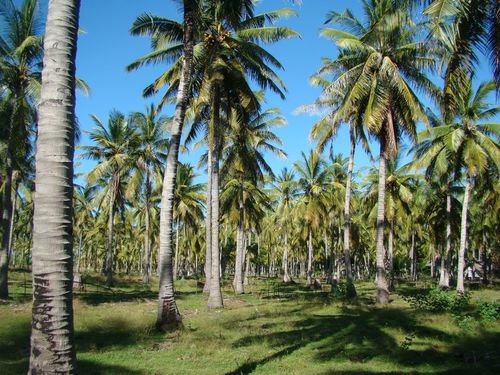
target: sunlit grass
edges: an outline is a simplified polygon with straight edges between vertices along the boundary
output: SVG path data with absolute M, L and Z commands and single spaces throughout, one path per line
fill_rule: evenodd
M 457 373 L 495 374 L 500 372 L 498 348 L 500 326 L 498 322 L 485 324 L 477 321 L 467 330 L 458 327 L 450 314 L 415 311 L 395 292 L 390 307 L 380 308 L 372 304 L 374 291 L 372 283 L 357 283 L 359 299 L 348 303 L 333 299 L 327 291 L 308 291 L 300 285 L 282 287 L 277 281 L 253 280 L 246 295 L 235 297 L 228 282 L 225 291 L 225 310 L 207 311 L 206 300 L 195 280 L 177 282 L 179 307 L 184 317 L 184 330 L 167 334 L 157 333 L 153 328 L 156 313 L 155 292 L 144 288 L 136 279 L 121 278 L 112 292 L 96 286 L 100 281 L 93 278 L 86 292 L 78 293 L 75 303 L 75 322 L 79 369 L 81 374 L 299 374 L 439 373 Z M 8 375 L 27 373 L 30 315 L 30 289 L 24 295 L 24 285 L 13 283 L 13 300 L 0 306 L 0 373 Z M 494 301 L 500 297 L 498 290 L 473 290 L 473 298 Z M 410 294 L 415 288 L 401 285 L 399 290 Z M 25 275 L 13 273 L 14 280 L 23 280 Z

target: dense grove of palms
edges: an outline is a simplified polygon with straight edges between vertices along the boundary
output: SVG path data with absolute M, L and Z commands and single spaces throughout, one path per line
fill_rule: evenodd
M 196 278 L 204 282 L 208 308 L 223 308 L 222 283 L 232 283 L 235 293 L 242 293 L 252 277 L 279 277 L 285 283 L 301 280 L 310 288 L 318 288 L 324 281 L 335 291 L 343 283 L 348 298 L 356 297 L 356 280 L 375 280 L 377 287 L 376 302 L 386 304 L 399 279 L 415 280 L 425 274 L 443 289 L 456 285 L 457 293 L 464 293 L 464 269 L 472 266 L 486 283 L 492 279 L 499 246 L 500 109 L 494 103 L 499 90 L 499 2 L 479 0 L 394 1 L 365 0 L 360 18 L 349 11 L 328 13 L 320 35 L 334 42 L 319 71 L 311 73 L 310 82 L 322 91 L 318 99 L 297 109 L 322 115 L 309 132 L 316 145 L 280 172 L 271 170 L 273 157 L 286 158 L 285 147 L 275 129 L 287 122 L 278 108 L 266 108 L 266 90 L 286 99 L 286 87 L 277 72 L 287 66 L 268 52 L 268 45 L 299 35 L 290 28 L 276 25 L 296 13 L 286 8 L 257 15 L 252 0 L 183 0 L 183 22 L 149 14 L 139 15 L 129 33 L 150 38 L 152 51 L 127 65 L 129 72 L 151 64 L 163 66 L 164 72 L 144 89 L 145 98 L 158 94 L 160 99 L 142 112 L 124 113 L 111 108 L 107 120 L 92 116 L 88 144 L 78 145 L 78 157 L 95 161 L 93 169 L 79 173 L 73 190 L 68 192 L 73 174 L 73 142 L 78 139 L 75 119 L 48 124 L 42 108 L 50 104 L 50 80 L 42 83 L 43 36 L 37 0 L 24 0 L 18 9 L 11 0 L 0 0 L 1 33 L 0 38 L 0 170 L 1 196 L 0 298 L 8 298 L 8 267 L 32 267 L 38 291 L 34 306 L 51 305 L 53 296 L 64 288 L 71 297 L 71 274 L 104 273 L 107 287 L 112 287 L 114 273 L 137 274 L 148 287 L 154 275 L 159 277 L 158 329 L 180 326 L 182 313 L 176 306 L 174 283 L 179 278 Z M 50 343 L 53 327 L 33 330 L 32 346 L 38 345 L 57 373 L 71 373 L 73 359 L 71 298 L 54 304 L 64 317 L 58 343 Z M 348 127 L 350 152 L 347 156 L 327 152 L 329 144 L 336 143 L 339 127 Z M 61 0 L 51 2 L 52 17 L 68 6 L 77 20 L 63 27 L 72 34 L 77 26 L 79 1 Z M 54 175 L 42 152 L 57 151 L 50 137 L 60 131 L 64 138 L 66 163 L 60 154 L 54 156 Z M 370 169 L 353 164 L 360 144 L 369 155 L 373 147 L 380 148 Z M 491 59 L 494 75 L 491 81 L 478 82 L 475 74 L 480 58 Z M 60 239 L 51 260 L 48 254 L 54 245 L 37 229 L 57 222 Z M 179 153 L 194 147 L 204 150 L 197 166 L 179 162 Z M 61 362 L 50 358 L 51 347 L 60 347 L 65 354 Z M 32 352 L 32 373 L 43 366 L 36 350 Z M 73 96 L 77 81 L 73 69 L 66 82 Z M 57 186 L 52 199 L 43 194 L 43 186 Z M 47 318 L 34 309 L 34 323 Z M 46 27 L 57 28 L 57 19 Z M 75 63 L 62 58 L 66 67 Z M 55 221 L 43 222 L 49 214 Z M 169 103 L 176 107 L 168 114 Z M 54 277 L 52 284 L 43 277 Z

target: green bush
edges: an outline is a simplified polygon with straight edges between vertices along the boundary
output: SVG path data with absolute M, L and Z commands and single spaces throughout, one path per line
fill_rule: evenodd
M 477 306 L 477 309 L 481 320 L 488 322 L 493 322 L 499 319 L 500 315 L 500 304 L 498 303 L 492 303 L 488 302 L 480 301 Z
M 434 312 L 446 312 L 460 313 L 469 307 L 470 301 L 470 293 L 458 294 L 445 291 L 439 288 L 434 288 L 425 294 L 421 294 L 404 298 L 414 309 L 424 310 Z

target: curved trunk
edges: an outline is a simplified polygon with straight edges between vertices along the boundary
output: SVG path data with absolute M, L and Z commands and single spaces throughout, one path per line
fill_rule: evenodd
M 31 347 L 29 374 L 74 374 L 76 360 L 73 336 L 73 308 L 72 304 L 73 260 L 73 174 L 75 107 L 75 61 L 80 0 L 50 0 L 49 4 L 44 42 L 45 52 L 43 60 L 42 83 L 36 151 L 36 192 L 34 199 L 32 267 L 33 287 L 33 297 Z
M 172 260 L 172 237 L 174 194 L 177 172 L 179 148 L 185 117 L 190 95 L 190 84 L 193 67 L 193 50 L 194 0 L 184 0 L 184 34 L 183 38 L 184 44 L 184 57 L 177 95 L 175 113 L 172 123 L 169 147 L 163 183 L 160 216 L 159 255 L 159 281 L 158 310 L 156 324 L 157 328 L 163 330 L 176 327 L 181 324 L 181 317 L 175 299 Z
M 209 133 L 211 133 L 210 151 L 212 154 L 211 158 L 212 165 L 211 198 L 210 204 L 212 209 L 211 216 L 211 254 L 212 258 L 210 286 L 208 302 L 208 308 L 218 308 L 223 307 L 223 302 L 220 283 L 220 263 L 219 240 L 219 122 L 220 100 L 217 86 L 214 93 L 213 114 L 213 119 Z
M 240 294 L 244 292 L 243 268 L 244 256 L 244 217 L 243 194 L 243 182 L 244 181 L 240 180 L 238 196 L 239 212 L 238 224 L 237 233 L 237 244 L 236 249 L 235 266 L 234 283 L 235 292 Z
M 348 171 L 347 175 L 345 196 L 344 209 L 344 252 L 346 273 L 347 285 L 347 296 L 352 297 L 356 296 L 356 291 L 353 282 L 350 251 L 350 208 L 352 177 L 353 170 L 356 141 L 354 130 L 352 126 L 350 128 L 350 152 L 348 164 Z
M 389 301 L 389 292 L 385 274 L 385 260 L 384 237 L 385 215 L 385 203 L 386 167 L 386 160 L 383 142 L 381 142 L 380 149 L 379 175 L 378 188 L 377 218 L 376 225 L 376 273 L 377 291 L 376 302 L 382 304 L 387 304 Z
M 470 196 L 471 184 L 470 176 L 466 176 L 466 180 L 464 196 L 462 211 L 461 224 L 460 245 L 458 257 L 457 278 L 457 287 L 456 289 L 457 293 L 462 294 L 464 293 L 464 274 L 465 254 L 467 242 L 467 221 L 468 209 Z
M 451 213 L 452 205 L 451 194 L 448 186 L 448 190 L 446 198 L 446 245 L 444 253 L 441 258 L 441 262 L 440 277 L 439 286 L 442 288 L 449 288 L 450 284 L 450 273 L 451 241 L 451 236 L 452 232 L 451 227 Z
M 312 235 L 312 231 L 309 225 L 308 230 L 308 250 L 307 271 L 307 276 L 306 285 L 308 286 L 312 285 L 313 267 L 313 250 Z
M 288 270 L 288 228 L 286 223 L 285 222 L 284 229 L 284 244 L 283 263 L 283 267 L 284 273 L 283 282 L 288 284 L 291 280 Z

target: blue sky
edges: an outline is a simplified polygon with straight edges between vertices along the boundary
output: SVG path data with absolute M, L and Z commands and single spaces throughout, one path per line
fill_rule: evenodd
M 179 3 L 171 0 L 84 0 L 81 5 L 80 27 L 85 31 L 80 36 L 78 44 L 77 67 L 77 74 L 91 86 L 92 94 L 88 97 L 77 95 L 77 113 L 82 130 L 89 130 L 93 125 L 89 114 L 95 114 L 105 122 L 110 110 L 116 109 L 125 113 L 143 110 L 153 99 L 144 99 L 141 94 L 143 88 L 154 80 L 166 68 L 163 66 L 147 67 L 131 73 L 125 72 L 125 66 L 138 57 L 150 51 L 148 38 L 132 37 L 128 31 L 134 19 L 139 15 L 146 12 L 166 17 L 179 19 L 180 15 Z M 285 69 L 280 75 L 288 87 L 288 93 L 285 101 L 270 93 L 267 98 L 267 107 L 279 107 L 288 121 L 288 125 L 276 131 L 281 138 L 289 158 L 285 161 L 269 155 L 269 162 L 276 172 L 284 166 L 290 166 L 300 158 L 301 151 L 306 151 L 315 146 L 309 142 L 308 136 L 311 126 L 318 118 L 306 114 L 298 115 L 293 113 L 299 106 L 313 102 L 320 92 L 309 85 L 308 79 L 321 65 L 321 57 L 334 57 L 337 52 L 333 43 L 320 37 L 319 31 L 329 10 L 341 11 L 348 7 L 359 15 L 361 0 L 346 1 L 338 0 L 303 0 L 301 5 L 293 5 L 285 0 L 262 0 L 257 7 L 257 12 L 285 7 L 294 8 L 299 14 L 279 23 L 288 26 L 299 32 L 302 37 L 284 41 L 266 47 L 283 63 Z M 345 127 L 339 133 L 334 145 L 334 152 L 348 153 L 348 135 Z M 371 164 L 369 158 L 358 148 L 356 167 L 361 168 Z M 492 77 L 487 63 L 483 61 L 479 70 L 479 81 Z M 78 173 L 87 171 L 93 166 L 92 162 L 78 159 Z M 181 155 L 181 160 L 196 164 L 199 153 L 193 152 L 186 155 Z M 89 140 L 84 133 L 80 144 L 88 144 Z M 171 115 L 171 108 L 166 108 L 164 115 Z M 47 0 L 42 0 L 41 5 L 45 11 Z M 374 147 L 374 153 L 378 152 L 378 147 Z

